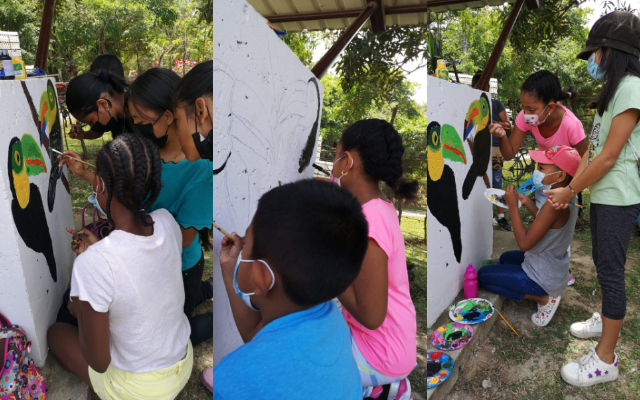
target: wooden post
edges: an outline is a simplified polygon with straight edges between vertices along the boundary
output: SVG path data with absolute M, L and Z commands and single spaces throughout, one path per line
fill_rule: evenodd
M 378 6 L 374 13 L 371 15 L 370 20 L 372 31 L 377 34 L 384 33 L 386 28 L 385 13 L 385 9 L 382 0 L 375 0 Z
M 378 4 L 374 1 L 370 1 L 365 8 L 351 25 L 346 30 L 327 52 L 314 66 L 311 71 L 320 80 L 334 61 L 360 30 L 378 7 Z
M 35 65 L 44 71 L 46 67 L 48 49 L 51 33 L 53 18 L 55 0 L 45 0 L 44 2 L 43 15 L 41 23 L 39 38 L 35 61 Z
M 510 33 L 515 23 L 524 3 L 524 0 L 517 0 L 504 26 L 496 44 L 484 69 L 477 87 L 483 88 L 488 85 L 503 51 Z

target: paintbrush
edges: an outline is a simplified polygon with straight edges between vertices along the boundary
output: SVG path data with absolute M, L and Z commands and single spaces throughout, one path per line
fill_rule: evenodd
M 69 155 L 66 155 L 61 152 L 57 150 L 52 148 L 53 147 L 48 147 L 49 149 L 50 150 L 65 157 L 71 158 L 72 159 L 76 161 L 96 169 L 96 167 L 95 166 L 80 159 L 73 157 Z
M 500 316 L 504 321 L 512 330 L 519 338 L 519 335 L 515 330 L 504 317 L 498 310 L 498 313 Z
M 219 231 L 224 235 L 230 239 L 233 239 L 231 235 L 232 234 L 230 234 L 214 222 L 212 224 L 214 228 L 215 228 Z
M 330 176 L 330 173 L 328 172 L 323 168 L 314 163 L 313 162 L 312 167 L 328 176 Z

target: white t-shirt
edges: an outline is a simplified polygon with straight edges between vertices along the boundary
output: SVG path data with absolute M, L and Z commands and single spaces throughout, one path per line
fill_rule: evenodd
M 183 309 L 185 299 L 181 273 L 182 234 L 179 226 L 168 211 L 161 209 L 150 214 L 155 223 L 153 235 L 147 237 L 135 235 L 116 229 L 107 237 L 90 247 L 76 259 L 72 272 L 71 295 L 89 303 L 95 311 L 109 314 L 111 365 L 124 371 L 135 373 L 144 373 L 172 366 L 185 357 L 190 333 L 190 326 Z

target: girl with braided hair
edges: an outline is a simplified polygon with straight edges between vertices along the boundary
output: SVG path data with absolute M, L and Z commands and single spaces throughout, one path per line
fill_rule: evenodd
M 128 85 L 124 78 L 116 74 L 102 70 L 95 72 L 88 72 L 78 76 L 69 82 L 66 92 L 66 104 L 69 111 L 78 123 L 72 125 L 71 137 L 77 139 L 97 139 L 107 132 L 111 132 L 113 138 L 126 131 L 130 131 L 131 125 L 126 115 L 124 96 Z M 86 124 L 90 126 L 89 132 L 84 130 L 77 124 Z
M 184 294 L 177 266 L 181 261 L 182 236 L 179 226 L 167 210 L 158 210 L 150 214 L 146 212 L 157 199 L 161 189 L 162 162 L 154 145 L 147 139 L 132 134 L 124 134 L 103 146 L 97 157 L 97 170 L 92 185 L 99 206 L 106 214 L 112 229 L 109 236 L 99 241 L 97 237 L 86 232 L 81 239 L 74 235 L 72 249 L 80 255 L 75 260 L 72 273 L 69 311 L 78 321 L 78 327 L 59 321 L 49 328 L 48 339 L 51 350 L 62 366 L 77 375 L 103 399 L 174 399 L 187 383 L 193 365 L 193 350 L 189 339 L 190 325 L 183 311 Z
M 395 208 L 380 189 L 380 181 L 385 182 L 393 191 L 396 199 L 411 200 L 417 198 L 418 182 L 403 179 L 402 160 L 404 149 L 400 135 L 389 122 L 377 119 L 369 119 L 354 123 L 343 134 L 338 144 L 331 174 L 331 181 L 348 190 L 359 200 L 369 225 L 369 245 L 360 273 L 353 284 L 338 298 L 352 336 L 352 352 L 358 364 L 363 385 L 363 397 L 387 398 L 389 392 L 397 393 L 394 399 L 409 399 L 411 391 L 407 376 L 416 365 L 416 318 L 415 309 L 410 296 L 404 242 Z

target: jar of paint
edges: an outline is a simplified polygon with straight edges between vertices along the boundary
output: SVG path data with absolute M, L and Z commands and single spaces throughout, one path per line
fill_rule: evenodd
M 464 281 L 464 299 L 477 298 L 478 288 L 477 274 L 473 265 L 469 264 L 464 275 L 465 280 Z

